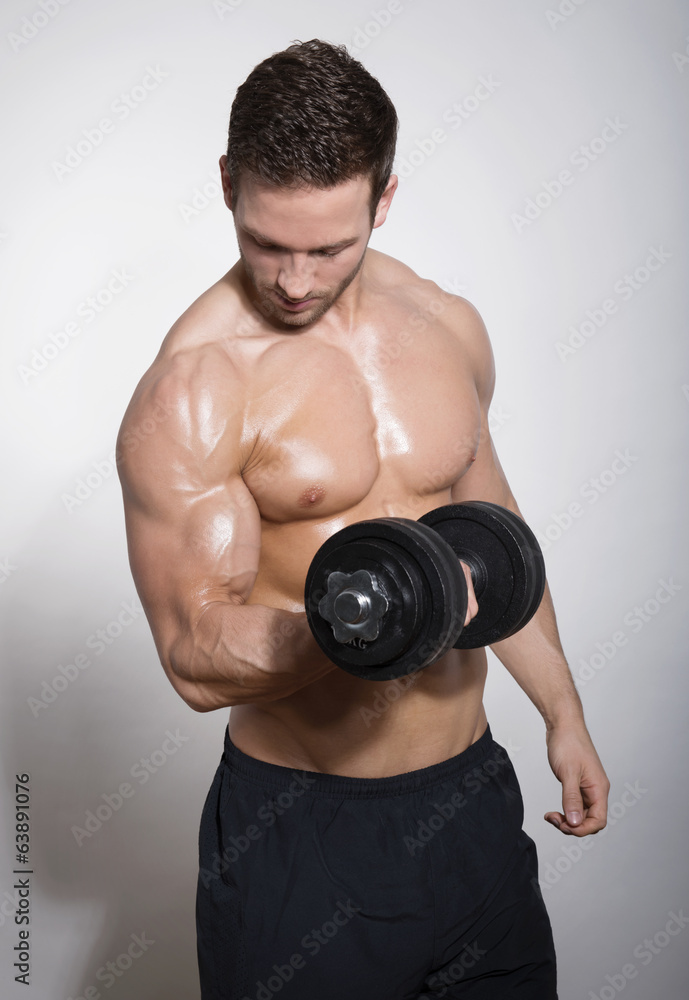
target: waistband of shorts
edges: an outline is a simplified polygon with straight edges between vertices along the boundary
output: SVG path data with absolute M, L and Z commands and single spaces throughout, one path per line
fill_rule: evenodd
M 223 762 L 233 774 L 248 782 L 273 789 L 299 791 L 310 795 L 333 796 L 340 798 L 382 798 L 416 792 L 459 777 L 469 769 L 492 757 L 504 764 L 507 758 L 506 751 L 493 741 L 490 729 L 488 726 L 482 736 L 461 753 L 431 766 L 391 776 L 376 778 L 363 778 L 292 768 L 263 761 L 245 754 L 233 744 L 226 729 Z

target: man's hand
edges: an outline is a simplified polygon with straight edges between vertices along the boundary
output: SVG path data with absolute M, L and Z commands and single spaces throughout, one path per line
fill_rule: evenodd
M 564 834 L 582 837 L 598 832 L 606 826 L 608 793 L 610 784 L 583 721 L 575 723 L 563 724 L 553 727 L 547 734 L 546 739 L 550 766 L 563 787 L 563 813 L 547 812 L 544 817 Z
M 464 561 L 459 561 L 465 576 L 466 581 L 468 598 L 466 615 L 463 628 L 467 626 L 473 618 L 475 618 L 478 612 L 478 604 L 473 586 L 473 582 L 469 566 Z

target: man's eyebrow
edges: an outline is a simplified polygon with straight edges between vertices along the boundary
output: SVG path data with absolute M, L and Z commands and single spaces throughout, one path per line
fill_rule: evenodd
M 354 236 L 349 238 L 345 238 L 335 242 L 323 245 L 319 247 L 313 248 L 313 251 L 330 251 L 340 249 L 356 242 L 358 237 Z M 269 237 L 244 225 L 243 227 L 246 232 L 255 239 L 265 243 L 278 249 L 288 249 L 278 245 Z

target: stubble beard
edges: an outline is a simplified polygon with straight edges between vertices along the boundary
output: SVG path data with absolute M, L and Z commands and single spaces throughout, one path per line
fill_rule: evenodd
M 317 300 L 312 306 L 302 312 L 294 313 L 281 308 L 275 297 L 275 293 L 282 294 L 276 289 L 269 286 L 260 286 L 255 277 L 255 273 L 244 256 L 240 246 L 239 252 L 251 290 L 253 303 L 262 315 L 282 325 L 290 327 L 301 327 L 313 323 L 322 317 L 334 304 L 352 282 L 362 267 L 366 252 L 366 247 L 355 267 L 332 291 L 311 296 Z

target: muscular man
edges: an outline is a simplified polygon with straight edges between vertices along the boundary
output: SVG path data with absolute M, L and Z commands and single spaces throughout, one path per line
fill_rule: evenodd
M 482 702 L 487 660 L 483 650 L 451 651 L 420 673 L 387 685 L 353 677 L 330 663 L 309 632 L 303 602 L 304 577 L 323 540 L 350 522 L 382 516 L 417 517 L 449 502 L 482 499 L 519 511 L 491 443 L 487 418 L 495 376 L 489 340 L 477 310 L 389 256 L 367 249 L 371 231 L 384 223 L 398 184 L 392 170 L 397 127 L 396 111 L 377 81 L 342 49 L 315 40 L 294 45 L 259 64 L 238 91 L 231 113 L 228 152 L 220 161 L 225 198 L 236 228 L 240 260 L 178 319 L 134 395 L 121 429 L 120 462 L 132 569 L 164 669 L 176 691 L 195 711 L 232 707 L 224 753 L 202 815 L 197 918 L 202 998 L 337 998 L 506 997 L 552 1000 L 556 993 L 552 935 L 538 886 L 535 845 L 522 830 L 523 811 L 517 779 L 505 752 L 491 738 Z M 538 612 L 525 629 L 494 647 L 495 652 L 544 717 L 549 763 L 563 786 L 563 810 L 545 816 L 566 835 L 590 835 L 605 826 L 608 782 L 590 738 L 558 637 L 548 591 Z M 126 435 L 149 419 L 158 429 L 129 450 Z M 477 612 L 472 590 L 468 618 Z

